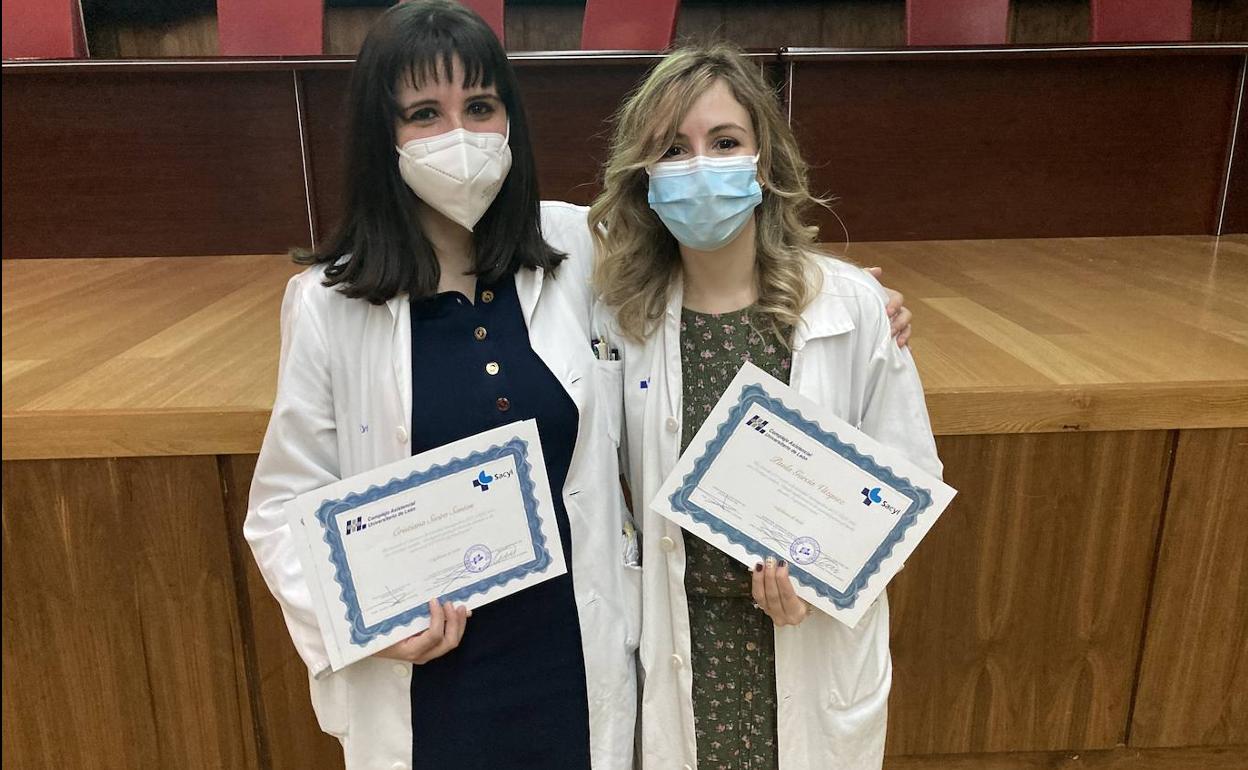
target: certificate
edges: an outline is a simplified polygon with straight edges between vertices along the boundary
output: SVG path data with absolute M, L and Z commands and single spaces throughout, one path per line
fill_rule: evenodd
M 332 669 L 337 670 L 428 627 L 431 598 L 477 607 L 566 572 L 565 564 L 536 424 L 533 420 L 507 425 L 323 487 L 289 501 L 284 508 L 299 551 Z
M 797 595 L 853 628 L 957 493 L 952 488 L 784 384 L 747 362 L 735 377 L 650 505 L 655 511 L 750 567 L 768 557 L 787 561 Z

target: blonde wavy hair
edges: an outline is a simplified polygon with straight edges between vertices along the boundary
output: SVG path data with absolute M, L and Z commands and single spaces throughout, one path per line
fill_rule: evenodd
M 614 310 L 623 333 L 639 341 L 653 332 L 666 307 L 671 283 L 680 271 L 679 245 L 647 202 L 648 178 L 645 169 L 659 160 L 674 141 L 679 126 L 696 100 L 718 81 L 723 81 L 749 114 L 758 145 L 762 200 L 756 211 L 756 264 L 759 313 L 768 330 L 788 345 L 786 330 L 797 326 L 802 311 L 819 290 L 811 256 L 818 229 L 805 223 L 803 215 L 809 205 L 826 205 L 826 201 L 812 195 L 807 184 L 807 170 L 791 128 L 781 112 L 776 93 L 766 81 L 760 67 L 729 44 L 685 47 L 666 56 L 625 100 L 614 117 L 609 159 L 603 170 L 603 190 L 589 209 L 598 255 L 593 282 L 603 301 Z

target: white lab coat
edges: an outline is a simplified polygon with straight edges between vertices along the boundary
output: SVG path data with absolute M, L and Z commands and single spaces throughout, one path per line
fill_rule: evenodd
M 682 291 L 677 284 L 658 328 L 643 344 L 626 340 L 605 309 L 599 308 L 598 324 L 620 348 L 625 389 L 625 458 L 635 513 L 643 532 L 643 626 L 640 655 L 643 672 L 641 724 L 643 769 L 656 770 L 697 767 L 691 692 L 692 678 L 684 544 L 681 529 L 647 507 L 678 460 L 682 427 L 682 379 L 679 337 Z M 818 257 L 811 271 L 821 274 L 823 288 L 804 313 L 794 337 L 790 385 L 933 474 L 941 472 L 918 374 L 908 350 L 898 348 L 891 336 L 882 287 L 864 271 L 831 258 Z M 882 764 L 891 669 L 888 602 L 883 595 L 852 630 L 818 610 L 797 627 L 776 628 L 775 638 L 780 768 L 784 770 L 878 770 Z
M 410 697 L 411 664 L 376 657 L 366 658 L 338 672 L 331 673 L 305 581 L 282 511 L 283 503 L 297 495 L 410 455 L 411 375 L 410 307 L 406 295 L 377 306 L 322 286 L 323 268 L 313 267 L 290 279 L 282 306 L 282 342 L 276 402 L 256 467 L 244 532 L 269 587 L 281 605 L 292 640 L 309 669 L 312 702 L 321 728 L 341 740 L 349 770 L 386 770 L 413 767 Z M 598 362 L 591 352 L 589 322 L 592 295 L 588 283 L 593 251 L 584 208 L 558 203 L 542 204 L 542 230 L 546 241 L 569 257 L 553 274 L 523 269 L 514 277 L 533 348 L 562 384 L 579 410 L 578 437 L 563 492 L 573 540 L 572 565 L 586 669 L 592 765 L 595 770 L 623 770 L 632 766 L 636 700 L 635 651 L 639 636 L 639 573 L 623 564 L 622 524 L 627 514 L 620 491 L 617 452 L 621 423 L 619 372 Z

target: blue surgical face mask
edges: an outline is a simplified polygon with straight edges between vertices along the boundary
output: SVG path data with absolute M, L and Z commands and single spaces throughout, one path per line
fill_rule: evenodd
M 714 158 L 697 156 L 685 161 L 658 163 L 647 169 L 649 176 L 648 202 L 677 241 L 690 248 L 705 251 L 715 251 L 733 240 L 745 226 L 762 199 L 762 191 L 757 179 L 757 155 Z

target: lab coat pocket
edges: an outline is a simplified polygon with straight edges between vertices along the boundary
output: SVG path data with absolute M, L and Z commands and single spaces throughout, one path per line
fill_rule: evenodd
M 310 678 L 310 693 L 313 709 L 321 730 L 340 739 L 345 738 L 349 730 L 350 700 L 350 683 L 342 672 L 328 674 L 318 679 Z
M 618 447 L 621 439 L 623 412 L 623 364 L 619 361 L 594 360 L 594 373 L 596 396 L 595 408 L 603 417 L 605 428 L 612 442 Z

